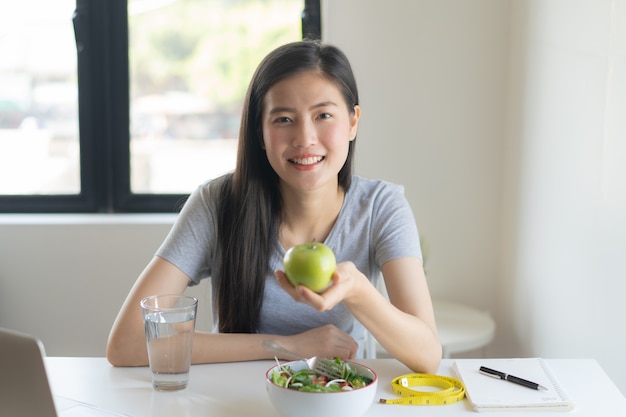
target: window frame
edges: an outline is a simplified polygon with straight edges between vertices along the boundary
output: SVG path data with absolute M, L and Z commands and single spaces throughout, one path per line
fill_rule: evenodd
M 5 213 L 118 213 L 170 213 L 179 211 L 188 194 L 140 194 L 131 192 L 130 179 L 130 140 L 128 28 L 127 0 L 76 0 L 76 8 L 72 17 L 76 39 L 78 80 L 78 102 L 81 192 L 77 194 L 67 195 L 0 195 L 0 212 Z M 321 39 L 321 23 L 320 0 L 305 0 L 301 19 L 303 39 Z

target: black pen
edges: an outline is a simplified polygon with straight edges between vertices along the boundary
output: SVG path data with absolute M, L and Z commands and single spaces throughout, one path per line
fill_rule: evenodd
M 481 366 L 479 370 L 482 374 L 504 380 L 524 386 L 533 389 L 538 390 L 547 391 L 548 389 L 537 383 L 520 378 L 509 374 Z

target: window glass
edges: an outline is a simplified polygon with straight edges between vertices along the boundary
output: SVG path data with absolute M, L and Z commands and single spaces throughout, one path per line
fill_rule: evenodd
M 133 193 L 173 194 L 190 192 L 201 182 L 218 176 L 234 168 L 242 102 L 251 76 L 263 56 L 279 45 L 302 38 L 300 17 L 305 3 L 301 0 L 274 0 L 270 1 L 250 0 L 135 0 L 128 3 L 129 34 L 131 145 L 131 189 Z
M 10 195 L 51 194 L 76 194 L 80 192 L 76 52 L 72 22 L 75 0 L 22 0 L 14 2 L 6 1 L 0 3 L 0 99 L 0 194 Z

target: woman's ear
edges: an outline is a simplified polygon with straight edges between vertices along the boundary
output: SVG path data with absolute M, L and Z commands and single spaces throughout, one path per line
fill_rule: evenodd
M 356 137 L 358 129 L 358 123 L 361 116 L 361 110 L 359 105 L 355 105 L 354 108 L 354 112 L 350 114 L 350 141 L 354 140 Z

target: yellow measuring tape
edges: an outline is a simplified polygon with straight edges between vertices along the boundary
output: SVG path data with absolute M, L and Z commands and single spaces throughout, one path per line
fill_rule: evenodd
M 455 378 L 444 376 L 428 374 L 406 374 L 393 379 L 391 384 L 394 393 L 400 396 L 400 398 L 392 399 L 380 399 L 379 402 L 385 404 L 410 405 L 438 405 L 451 404 L 459 401 L 463 399 L 465 395 L 465 388 L 461 381 Z M 432 387 L 440 389 L 435 391 L 423 391 L 418 388 Z

